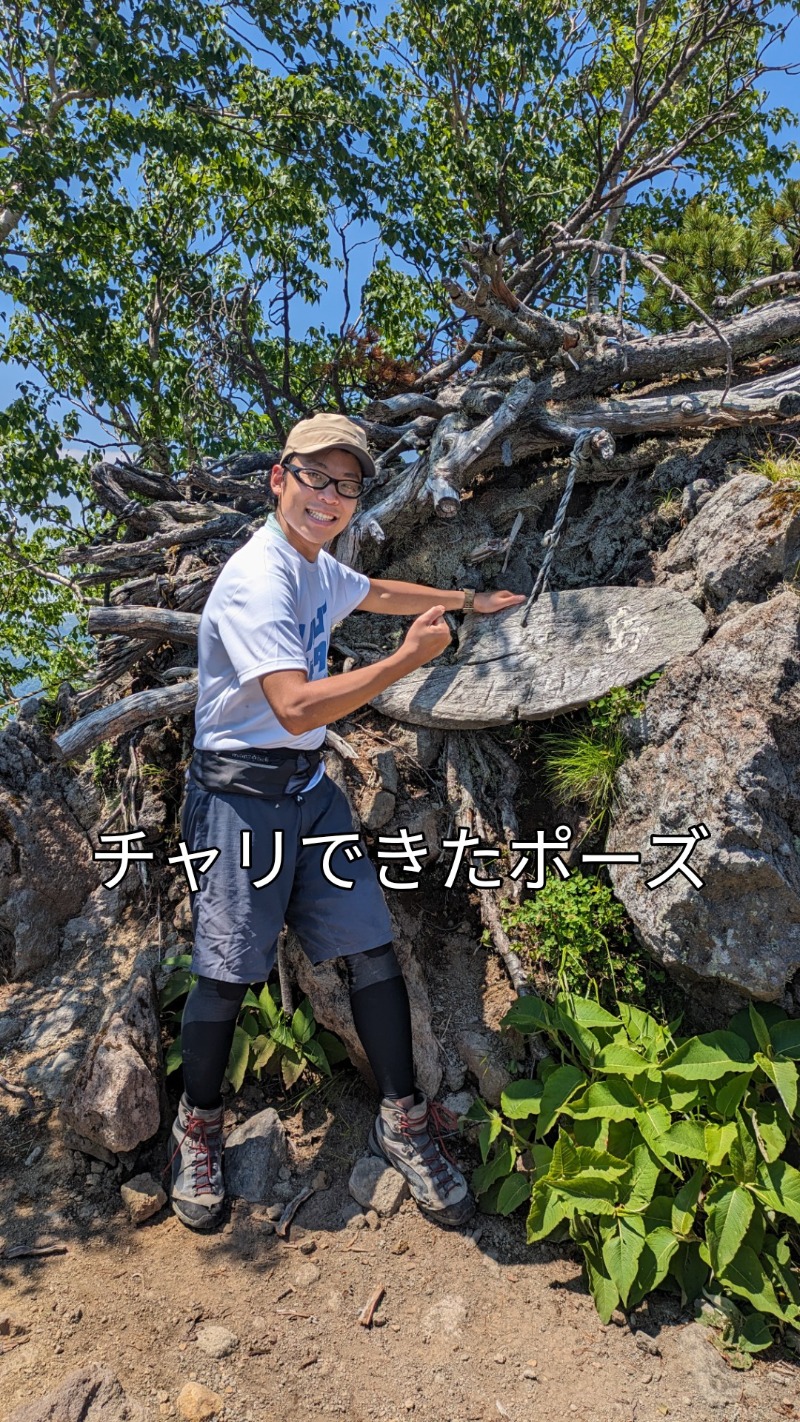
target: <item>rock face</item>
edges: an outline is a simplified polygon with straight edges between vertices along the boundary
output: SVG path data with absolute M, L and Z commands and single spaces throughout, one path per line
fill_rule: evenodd
M 38 1401 L 27 1404 L 7 1415 L 6 1422 L 144 1422 L 144 1415 L 140 1407 L 127 1398 L 117 1378 L 106 1366 L 88 1365 L 69 1374 L 59 1387 Z
M 160 1124 L 160 1082 L 162 1070 L 158 1006 L 151 970 L 145 955 L 141 953 L 135 963 L 131 977 L 117 1004 L 109 1008 L 76 1073 L 62 1107 L 62 1116 L 67 1126 L 79 1136 L 112 1152 L 129 1152 L 154 1135 Z
M 258 1113 L 232 1131 L 225 1141 L 224 1166 L 226 1187 L 230 1195 L 256 1203 L 269 1203 L 273 1196 L 273 1187 L 279 1170 L 285 1165 L 287 1158 L 287 1146 L 285 1129 L 276 1111 L 270 1108 Z
M 453 664 L 436 663 L 410 673 L 370 703 L 385 716 L 432 727 L 468 729 L 548 718 L 585 705 L 617 686 L 629 685 L 654 670 L 697 649 L 707 630 L 705 618 L 689 600 L 664 588 L 601 587 L 543 594 L 534 606 L 526 628 L 522 628 L 520 607 L 489 617 L 473 616 L 466 620 Z
M 800 962 L 800 598 L 788 591 L 730 617 L 698 653 L 670 667 L 651 692 L 647 705 L 647 745 L 621 769 L 617 784 L 619 801 L 608 843 L 609 851 L 639 851 L 643 857 L 640 866 L 613 865 L 612 880 L 648 950 L 667 966 L 695 979 L 716 979 L 758 999 L 777 999 Z M 651 834 L 684 834 L 702 821 L 710 835 L 698 841 L 688 865 L 705 882 L 698 890 L 681 872 L 651 891 L 645 885 L 676 859 L 680 846 L 650 846 Z
M 75 917 L 100 880 L 100 866 L 93 861 L 86 829 L 95 820 L 97 807 L 91 804 L 89 793 L 67 768 L 55 763 L 49 739 L 34 727 L 14 722 L 0 734 L 0 967 L 11 977 L 27 976 L 57 955 L 62 930 L 67 921 Z
M 659 560 L 656 581 L 687 595 L 693 602 L 705 601 L 719 613 L 733 602 L 751 602 L 793 570 L 800 555 L 800 509 L 790 492 L 761 475 L 743 472 L 734 476 L 709 497 L 691 523 L 670 544 Z

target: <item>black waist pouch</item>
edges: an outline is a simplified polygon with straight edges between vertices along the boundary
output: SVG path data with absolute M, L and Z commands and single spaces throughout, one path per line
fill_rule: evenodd
M 188 770 L 189 778 L 205 790 L 223 793 L 233 793 L 269 798 L 277 794 L 295 794 L 305 789 L 315 774 L 323 756 L 322 749 L 298 750 L 279 748 L 273 750 L 209 751 L 195 748 Z

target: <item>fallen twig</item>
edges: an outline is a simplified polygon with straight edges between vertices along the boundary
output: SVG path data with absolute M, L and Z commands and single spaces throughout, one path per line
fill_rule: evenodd
M 5 1261 L 27 1257 L 42 1257 L 50 1255 L 63 1254 L 69 1252 L 67 1246 L 62 1244 L 31 1246 L 22 1245 L 14 1246 L 0 1253 L 0 1260 Z
M 286 1206 L 275 1228 L 275 1233 L 281 1238 L 285 1238 L 294 1217 L 301 1204 L 303 1203 L 315 1193 L 313 1186 L 306 1186 Z
M 377 1288 L 364 1307 L 359 1314 L 358 1319 L 359 1324 L 365 1327 L 371 1327 L 373 1322 L 374 1316 L 378 1306 L 385 1293 L 385 1287 L 382 1283 Z

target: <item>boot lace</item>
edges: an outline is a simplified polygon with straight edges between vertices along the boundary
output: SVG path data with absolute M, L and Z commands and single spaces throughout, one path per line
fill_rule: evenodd
M 456 1162 L 444 1143 L 443 1134 L 455 1134 L 458 1128 L 457 1117 L 447 1108 L 437 1103 L 430 1102 L 425 1117 L 420 1121 L 412 1122 L 405 1110 L 400 1110 L 398 1117 L 398 1130 L 417 1152 L 436 1185 L 441 1186 L 458 1183 Z
M 173 1162 L 187 1140 L 192 1154 L 191 1167 L 193 1188 L 198 1194 L 211 1193 L 216 1187 L 220 1164 L 221 1130 L 221 1122 L 209 1122 L 190 1111 L 187 1116 L 186 1128 L 171 1157 L 163 1174 L 166 1175 L 170 1170 Z

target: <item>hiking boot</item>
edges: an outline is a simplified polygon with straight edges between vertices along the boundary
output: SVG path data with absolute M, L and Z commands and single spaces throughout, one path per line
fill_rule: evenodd
M 179 1104 L 178 1115 L 173 1125 L 171 1136 L 172 1153 L 167 1168 L 171 1173 L 171 1200 L 173 1211 L 184 1224 L 197 1230 L 212 1230 L 220 1223 L 225 1199 L 222 1165 L 223 1135 L 223 1108 L 204 1110 L 190 1107 L 184 1093 Z
M 405 1107 L 394 1101 L 384 1099 L 369 1136 L 369 1148 L 401 1173 L 408 1182 L 412 1196 L 420 1208 L 432 1219 L 447 1227 L 457 1227 L 466 1223 L 475 1212 L 475 1203 L 464 1177 L 440 1141 L 443 1132 L 453 1132 L 457 1126 L 457 1118 L 443 1107 L 431 1104 L 422 1096 L 413 1106 Z

